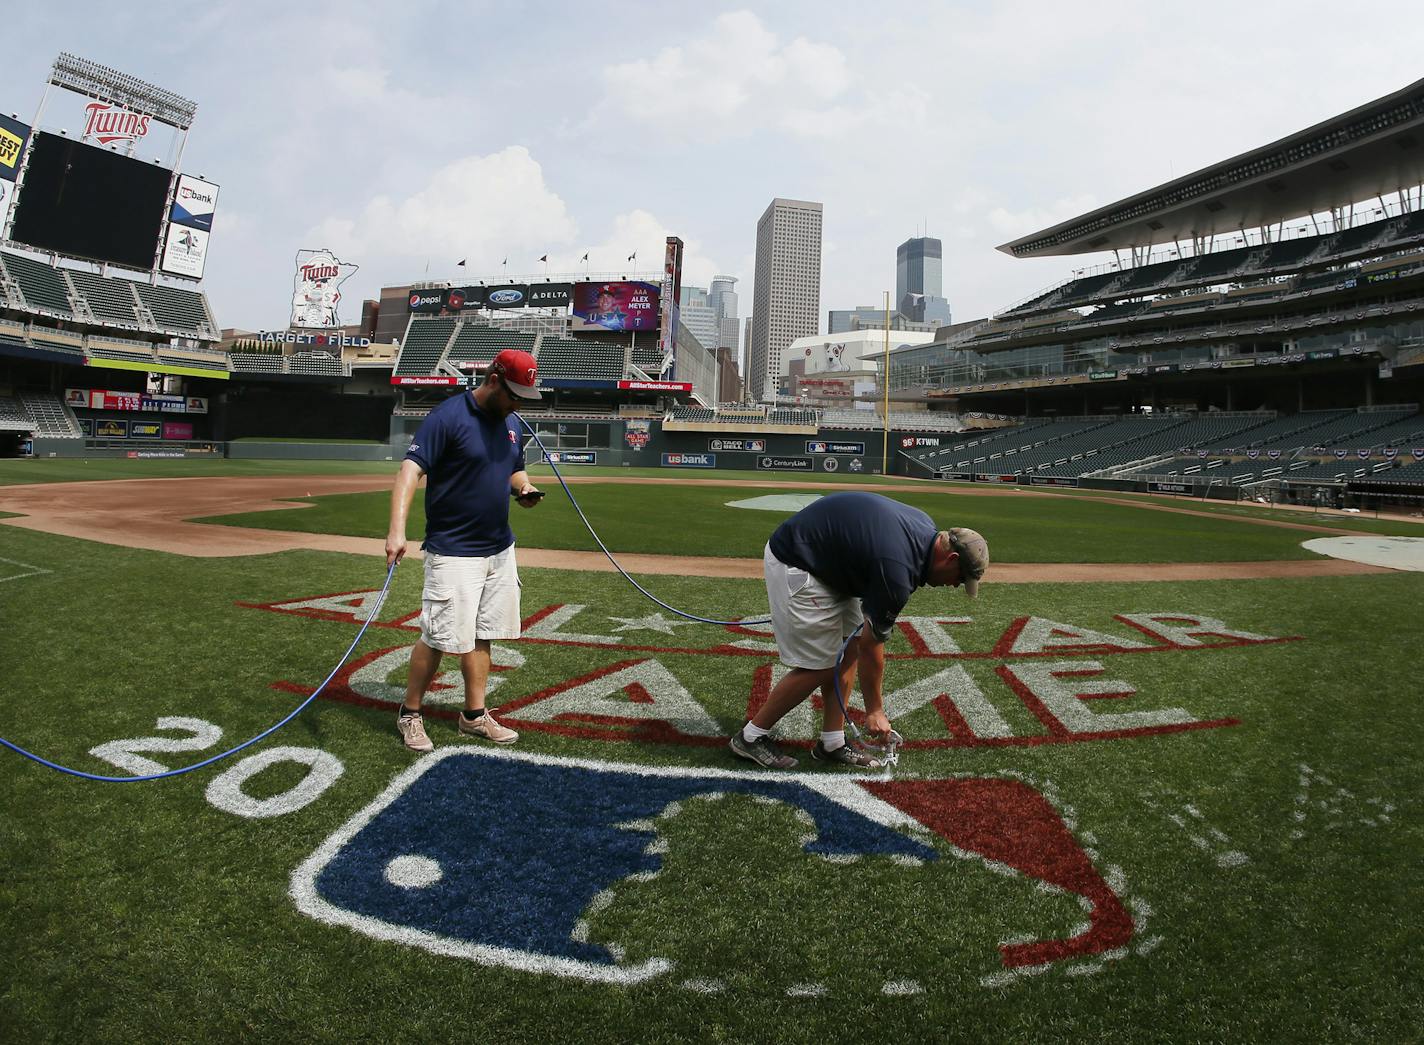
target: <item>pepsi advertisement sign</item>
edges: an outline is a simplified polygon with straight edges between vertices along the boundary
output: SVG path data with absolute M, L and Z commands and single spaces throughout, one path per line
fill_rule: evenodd
M 408 300 L 409 310 L 413 313 L 438 313 L 445 305 L 445 291 L 436 289 L 434 290 L 416 291 L 411 293 Z

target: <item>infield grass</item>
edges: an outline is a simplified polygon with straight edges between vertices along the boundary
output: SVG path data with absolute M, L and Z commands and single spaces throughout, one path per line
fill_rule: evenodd
M 941 527 L 966 525 L 988 536 L 996 562 L 1213 562 L 1319 558 L 1299 544 L 1324 533 L 1255 524 L 1237 519 L 1159 511 L 1149 504 L 1063 498 L 985 497 L 929 488 L 922 492 L 891 491 L 886 495 L 926 511 Z M 579 483 L 571 487 L 589 522 L 614 552 L 759 557 L 772 529 L 791 513 L 730 507 L 731 502 L 795 491 L 730 486 L 698 486 Z M 308 499 L 316 507 L 209 518 L 201 521 L 259 528 L 383 538 L 388 527 L 389 493 L 335 495 Z M 527 547 L 586 550 L 597 548 L 566 496 L 556 486 L 536 509 L 510 511 L 518 542 Z M 413 540 L 424 533 L 423 494 L 413 502 L 407 533 Z
M 0 751 L 0 937 L 5 940 L 0 1024 L 14 1040 L 578 1040 L 1401 1041 L 1418 1039 L 1424 971 L 1424 825 L 1417 636 L 1424 633 L 1424 575 L 1396 574 L 1298 581 L 986 586 L 976 603 L 955 592 L 920 592 L 907 614 L 970 617 L 949 632 L 970 658 L 958 661 L 1016 737 L 1042 735 L 1045 728 L 996 673 L 1019 658 L 987 654 L 1019 617 L 1033 615 L 1126 638 L 1144 637 L 1114 619 L 1116 613 L 1191 613 L 1288 642 L 1140 655 L 1063 653 L 1065 661 L 1096 661 L 1135 695 L 1082 702 L 1100 716 L 1170 708 L 1233 726 L 1084 742 L 907 750 L 898 779 L 1013 774 L 1051 796 L 1100 872 L 1113 878 L 1140 926 L 1115 958 L 1060 963 L 998 987 L 1001 940 L 1066 938 L 1085 917 L 1077 901 L 935 844 L 939 859 L 911 867 L 876 856 L 837 865 L 807 854 L 794 808 L 735 796 L 692 803 L 661 826 L 660 874 L 617 883 L 611 904 L 585 914 L 588 940 L 674 961 L 674 971 L 637 987 L 607 986 L 496 967 L 371 938 L 300 914 L 288 894 L 291 871 L 416 760 L 395 738 L 392 708 L 321 701 L 261 747 L 317 748 L 339 759 L 345 772 L 310 804 L 284 815 L 248 820 L 216 806 L 206 793 L 226 765 L 157 784 L 101 785 L 72 780 Z M 158 716 L 189 716 L 221 727 L 223 746 L 255 734 L 294 706 L 277 681 L 315 686 L 351 639 L 355 625 L 242 607 L 379 587 L 379 561 L 306 551 L 236 560 L 183 558 L 4 529 L 3 556 L 49 572 L 5 582 L 0 734 L 66 764 L 118 773 L 88 751 L 107 740 L 155 735 Z M 491 707 L 521 700 L 627 660 L 656 659 L 726 732 L 739 726 L 764 657 L 527 642 L 507 643 L 525 659 L 490 696 Z M 524 570 L 523 612 L 573 603 L 587 607 L 563 629 L 690 651 L 735 637 L 712 626 L 648 627 L 653 608 L 610 575 Z M 517 750 L 619 763 L 742 769 L 722 747 L 632 740 L 612 724 L 582 738 L 525 726 Z M 666 577 L 651 585 L 658 595 L 697 613 L 751 614 L 766 607 L 760 582 Z M 526 917 L 517 880 L 500 881 L 468 898 L 483 918 Z M 886 673 L 893 716 L 896 692 L 947 667 L 945 660 L 893 659 Z M 420 570 L 400 567 L 381 621 L 403 618 L 418 606 Z M 271 797 L 297 784 L 306 768 L 281 763 L 247 781 L 250 797 Z M 403 811 L 413 838 L 459 838 L 460 826 L 408 804 Z M 947 736 L 941 715 L 927 705 L 896 720 L 911 741 Z M 410 644 L 412 632 L 373 627 L 356 655 Z M 461 744 L 447 719 L 428 719 L 439 748 Z M 211 751 L 148 755 L 179 766 Z M 474 802 L 470 816 L 514 815 Z M 903 633 L 890 652 L 913 652 Z

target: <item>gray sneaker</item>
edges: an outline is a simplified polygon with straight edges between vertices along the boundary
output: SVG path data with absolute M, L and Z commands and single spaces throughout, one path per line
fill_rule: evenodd
M 782 752 L 769 736 L 763 736 L 754 741 L 746 741 L 740 729 L 729 740 L 729 746 L 733 753 L 742 758 L 752 761 L 765 768 L 784 769 L 794 768 L 798 764 L 795 758 Z
M 865 769 L 883 768 L 883 761 L 855 748 L 848 742 L 837 748 L 829 751 L 823 746 L 822 742 L 818 740 L 812 750 L 812 759 L 819 761 Z

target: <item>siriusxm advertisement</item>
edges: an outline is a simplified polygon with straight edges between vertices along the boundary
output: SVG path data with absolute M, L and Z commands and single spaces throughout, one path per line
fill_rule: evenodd
M 657 283 L 636 281 L 606 283 L 582 282 L 573 285 L 573 330 L 602 330 L 656 332 L 659 328 L 659 316 L 660 289 Z

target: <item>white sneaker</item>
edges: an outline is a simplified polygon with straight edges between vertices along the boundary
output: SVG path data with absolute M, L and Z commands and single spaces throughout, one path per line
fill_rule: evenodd
M 398 715 L 397 728 L 406 748 L 420 752 L 428 752 L 433 750 L 434 746 L 426 733 L 423 723 L 423 718 L 419 713 L 410 715 Z

